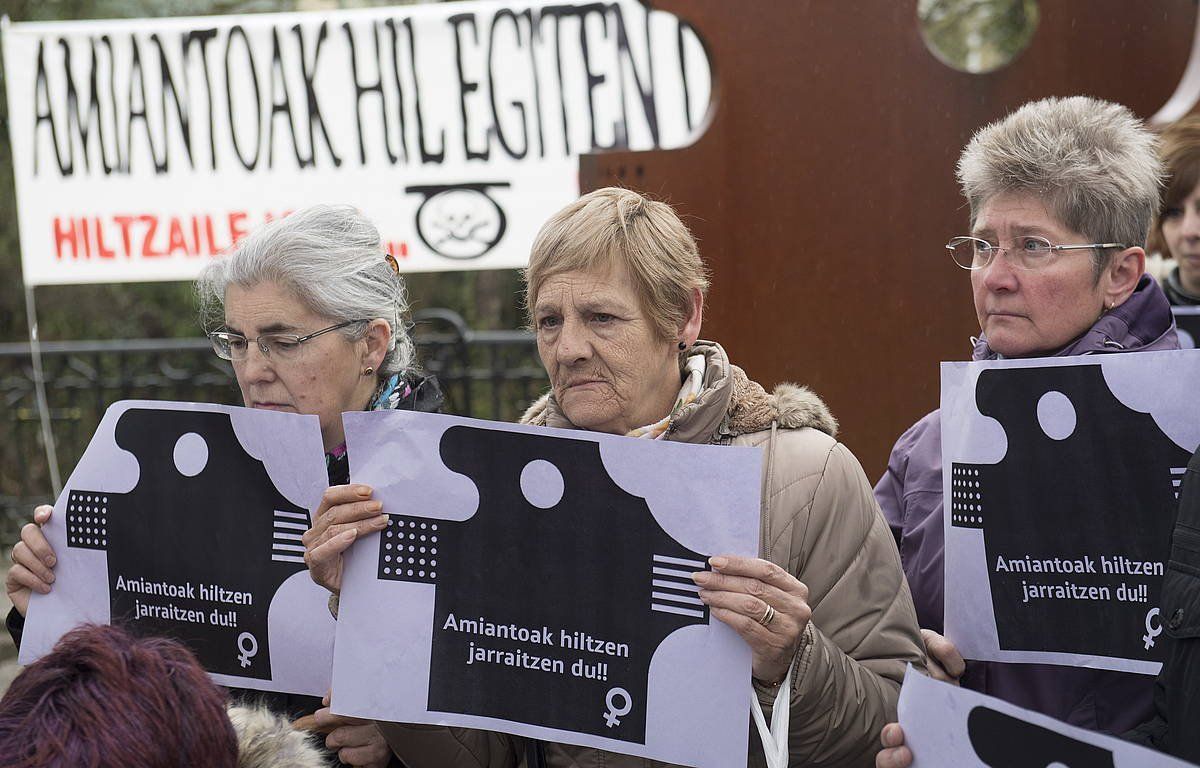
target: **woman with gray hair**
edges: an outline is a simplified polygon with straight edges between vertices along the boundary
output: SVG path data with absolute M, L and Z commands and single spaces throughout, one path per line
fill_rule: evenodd
M 552 216 L 536 238 L 526 276 L 526 301 L 552 389 L 522 419 L 529 425 L 596 431 L 648 440 L 761 447 L 763 454 L 760 557 L 711 557 L 712 570 L 694 573 L 699 598 L 746 643 L 751 652 L 753 681 L 727 695 L 756 701 L 748 763 L 753 766 L 866 765 L 873 759 L 878 731 L 895 714 L 900 680 L 908 662 L 923 668 L 924 661 L 913 607 L 894 546 L 857 459 L 836 437 L 836 423 L 822 401 L 806 388 L 783 383 L 768 392 L 732 363 L 719 343 L 699 339 L 708 280 L 695 240 L 671 207 L 625 189 L 607 188 L 589 193 Z M 661 763 L 599 750 L 481 731 L 382 723 L 390 744 L 411 768 L 516 768 L 588 766 L 657 766 Z M 333 539 L 309 546 L 306 555 L 314 579 L 336 592 L 340 587 L 342 553 L 353 541 Z M 780 724 L 764 735 L 773 712 Z M 347 520 L 360 513 L 347 507 Z
M 371 506 L 369 489 L 348 485 L 349 473 L 341 415 L 345 411 L 392 409 L 439 411 L 443 399 L 435 379 L 419 376 L 413 369 L 414 346 L 405 326 L 407 307 L 405 287 L 394 258 L 384 252 L 376 226 L 350 206 L 319 205 L 304 209 L 262 226 L 237 243 L 232 252 L 208 265 L 196 283 L 204 321 L 217 356 L 231 362 L 245 407 L 317 415 L 320 424 L 330 485 L 318 514 L 344 497 Z M 270 698 L 273 706 L 297 717 L 315 714 L 315 726 L 328 733 L 326 743 L 349 766 L 388 766 L 391 755 L 374 725 L 335 717 L 314 698 L 255 693 L 255 698 Z M 41 530 L 53 509 L 40 505 L 12 551 L 13 566 L 5 582 L 13 606 L 7 626 L 18 644 L 31 591 L 50 592 L 55 556 Z
M 1098 354 L 1174 349 L 1179 346 L 1168 300 L 1146 271 L 1143 245 L 1158 206 L 1162 173 L 1153 134 L 1124 106 L 1085 97 L 1035 101 L 977 132 L 959 157 L 958 177 L 970 207 L 970 234 L 952 238 L 946 246 L 956 265 L 968 271 L 981 335 L 974 341 L 973 360 Z M 899 437 L 875 494 L 898 542 L 935 675 L 1076 725 L 1118 734 L 1140 723 L 1150 715 L 1154 679 L 1145 675 L 1049 665 L 964 662 L 953 645 L 942 636 L 944 571 L 941 414 L 934 410 Z M 881 768 L 907 766 L 912 758 L 897 725 L 888 725 L 877 763 Z

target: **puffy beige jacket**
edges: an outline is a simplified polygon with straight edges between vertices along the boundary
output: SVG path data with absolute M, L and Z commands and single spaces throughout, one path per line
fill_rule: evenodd
M 785 568 L 808 586 L 813 613 L 798 654 L 791 697 L 789 766 L 872 766 L 882 725 L 895 719 L 899 685 L 908 662 L 924 669 L 924 652 L 912 603 L 894 541 L 880 513 L 862 468 L 848 449 L 834 439 L 837 424 L 821 400 L 805 388 L 784 383 L 770 395 L 729 362 L 720 345 L 700 341 L 695 347 L 708 358 L 703 389 L 698 399 L 675 414 L 667 439 L 683 442 L 762 446 L 764 453 L 761 556 Z M 391 746 L 411 768 L 527 768 L 528 743 L 517 736 L 465 729 L 380 723 Z M 544 744 L 547 768 L 651 768 L 665 763 L 562 744 Z M 530 424 L 572 428 L 549 395 L 530 408 L 522 421 Z M 758 733 L 751 728 L 749 766 L 765 765 Z M 769 723 L 774 691 L 757 690 Z

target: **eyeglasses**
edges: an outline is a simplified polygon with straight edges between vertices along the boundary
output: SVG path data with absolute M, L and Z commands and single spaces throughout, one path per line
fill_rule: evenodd
M 1126 245 L 1119 243 L 1106 243 L 1054 245 L 1044 238 L 1036 236 L 1020 236 L 1008 247 L 994 245 L 986 240 L 968 236 L 959 236 L 951 239 L 945 246 L 958 266 L 968 270 L 982 269 L 990 265 L 999 251 L 1007 251 L 1010 264 L 1023 270 L 1036 270 L 1054 262 L 1056 254 L 1063 251 L 1098 249 L 1124 249 Z
M 304 336 L 285 333 L 265 333 L 253 340 L 265 358 L 278 360 L 294 360 L 300 356 L 303 343 L 319 336 L 354 324 L 371 322 L 368 320 L 351 320 L 325 328 Z M 250 339 L 238 333 L 224 331 L 210 333 L 209 337 L 216 355 L 224 360 L 241 361 L 247 358 Z

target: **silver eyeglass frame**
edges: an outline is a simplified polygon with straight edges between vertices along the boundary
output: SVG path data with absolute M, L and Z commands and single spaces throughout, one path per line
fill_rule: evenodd
M 247 354 L 240 357 L 235 357 L 232 352 L 223 355 L 222 348 L 222 342 L 228 345 L 230 341 L 237 340 L 249 342 L 253 341 L 265 358 L 272 359 L 271 350 L 268 342 L 263 342 L 264 338 L 283 341 L 300 346 L 305 342 L 327 333 L 360 323 L 370 323 L 365 319 L 348 320 L 303 336 L 277 332 L 262 334 L 253 340 L 240 334 L 224 331 L 213 332 L 208 334 L 211 343 L 215 354 L 221 359 L 240 362 L 248 356 L 249 344 L 247 344 Z
M 1006 247 L 992 244 L 984 239 L 971 236 L 957 236 L 950 239 L 944 246 L 949 252 L 953 262 L 959 267 L 969 271 L 973 271 L 985 268 L 994 261 L 998 252 L 1003 251 L 1012 251 L 1013 247 Z M 1022 240 L 1035 240 L 1045 245 L 1045 251 L 1052 253 L 1067 251 L 1097 249 L 1101 250 L 1114 249 L 1123 249 L 1127 247 L 1124 243 L 1102 243 L 1054 245 L 1048 239 L 1038 236 L 1028 235 L 1018 238 Z M 956 247 L 968 243 L 983 244 L 990 253 L 989 258 L 983 264 L 975 265 L 972 260 L 972 265 L 964 265 L 955 257 Z M 1010 260 L 1013 265 L 1020 269 L 1028 271 L 1037 267 L 1028 267 Z M 978 246 L 973 251 L 981 250 Z

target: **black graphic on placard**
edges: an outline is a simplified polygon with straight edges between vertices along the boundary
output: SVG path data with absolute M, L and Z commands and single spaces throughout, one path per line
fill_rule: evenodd
M 308 512 L 285 499 L 275 487 L 261 462 L 247 454 L 237 438 L 228 413 L 131 409 L 121 415 L 114 431 L 117 445 L 135 456 L 140 467 L 137 485 L 126 495 L 72 489 L 67 506 L 68 547 L 107 551 L 112 623 L 124 622 L 139 633 L 172 637 L 190 646 L 208 671 L 263 680 L 272 679 L 267 617 L 275 592 L 288 577 L 305 568 L 299 539 L 310 523 Z
M 977 706 L 968 714 L 967 725 L 970 742 L 978 758 L 991 768 L 1047 768 L 1052 765 L 1067 768 L 1114 768 L 1114 760 L 1112 752 L 1104 748 L 1074 739 L 1068 736 L 983 706 Z
M 502 239 L 507 227 L 507 218 L 504 210 L 488 190 L 508 188 L 510 184 L 506 182 L 493 182 L 446 185 L 427 185 L 407 187 L 406 193 L 424 195 L 415 215 L 417 234 L 429 249 L 443 257 L 459 260 L 476 259 L 488 253 Z
M 1190 349 L 1200 346 L 1200 314 L 1195 307 L 1173 307 L 1173 311 L 1177 328 L 1177 332 L 1181 348 Z
M 952 463 L 950 506 L 952 527 L 982 529 L 1000 649 L 1074 653 L 1162 661 L 1157 612 L 1161 580 L 1146 563 L 1165 563 L 1181 477 L 1191 454 L 1166 436 L 1151 416 L 1128 408 L 1111 393 L 1099 365 L 987 370 L 979 375 L 975 396 L 979 412 L 998 421 L 1008 437 L 1005 458 L 995 465 Z
M 379 579 L 436 584 L 429 699 L 429 710 L 501 718 L 644 744 L 649 663 L 662 640 L 681 626 L 708 623 L 709 615 L 689 574 L 707 568 L 706 557 L 681 546 L 658 525 L 645 501 L 624 491 L 606 474 L 598 443 L 454 425 L 441 438 L 440 455 L 446 467 L 470 478 L 479 491 L 479 509 L 464 523 L 394 515 L 379 542 Z M 527 499 L 521 477 L 551 478 Z M 561 496 L 553 486 L 561 477 Z

